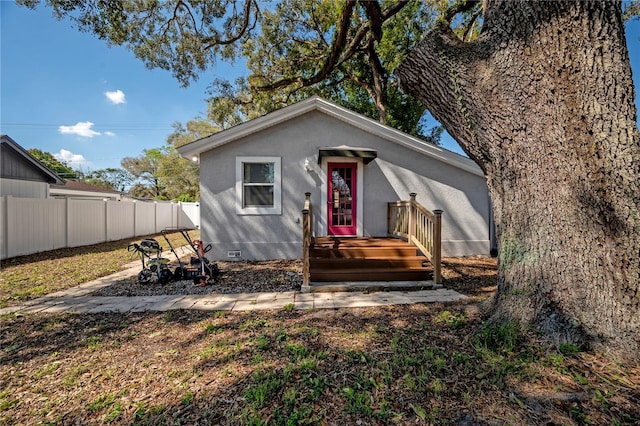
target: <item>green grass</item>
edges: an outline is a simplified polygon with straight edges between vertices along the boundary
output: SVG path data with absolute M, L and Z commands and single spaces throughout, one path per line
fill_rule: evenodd
M 109 242 L 81 247 L 61 249 L 3 260 L 0 270 L 0 307 L 13 306 L 32 299 L 54 292 L 64 290 L 95 279 L 120 271 L 122 266 L 140 260 L 135 254 L 127 250 L 128 245 L 144 238 L 156 238 L 165 251 L 169 248 L 161 234 Z M 174 247 L 184 245 L 187 241 L 178 233 L 168 234 L 169 239 Z M 199 239 L 199 230 L 188 231 L 192 239 Z
M 637 406 L 640 371 L 636 366 L 627 368 L 570 344 L 546 347 L 540 344 L 535 333 L 513 322 L 491 323 L 468 311 L 463 304 L 437 304 L 354 309 L 301 311 L 293 309 L 243 313 L 227 312 L 174 311 L 163 313 L 109 314 L 47 314 L 7 315 L 0 317 L 0 377 L 4 379 L 0 395 L 0 424 L 115 424 L 120 425 L 193 424 L 276 425 L 359 424 L 458 424 L 467 413 L 473 421 L 491 424 L 536 424 L 552 418 L 556 424 L 633 424 L 640 416 Z M 574 401 L 562 395 L 579 395 Z
M 169 321 L 162 314 L 34 315 L 2 317 L 4 338 L 5 357 L 0 369 L 6 384 L 0 395 L 0 424 L 44 423 L 97 424 L 227 424 L 248 425 L 355 424 L 359 421 L 363 424 L 456 424 L 460 412 L 493 424 L 535 424 L 541 418 L 552 418 L 563 424 L 633 424 L 638 370 L 626 370 L 612 363 L 598 362 L 598 355 L 582 352 L 565 355 L 557 348 L 540 346 L 532 333 L 518 326 L 483 323 L 480 317 L 465 317 L 464 324 L 453 327 L 449 319 L 463 317 L 462 310 L 451 304 L 445 316 L 442 309 L 421 305 L 329 312 L 281 311 L 218 314 L 193 311 L 176 311 Z M 588 395 L 577 402 L 552 395 Z M 525 395 L 528 388 L 534 388 L 547 399 L 535 400 L 535 394 Z

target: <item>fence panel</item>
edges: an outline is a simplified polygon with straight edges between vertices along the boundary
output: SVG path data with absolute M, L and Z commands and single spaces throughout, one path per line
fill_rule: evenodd
M 4 259 L 6 251 L 10 249 L 12 256 L 23 255 L 66 247 L 66 205 L 64 200 L 5 197 L 6 207 L 3 222 L 7 220 L 3 257 Z
M 135 236 L 141 236 L 154 234 L 156 229 L 155 220 L 155 215 L 156 203 L 135 202 Z
M 179 206 L 177 220 L 177 226 L 189 228 L 200 228 L 200 206 L 198 202 L 186 203 L 180 201 Z
M 50 198 L 44 199 L 3 196 L 0 200 L 0 259 L 3 259 L 66 247 L 74 247 L 158 233 L 164 228 L 180 226 L 193 228 L 199 226 L 199 203 L 177 203 L 131 202 Z
M 155 233 L 158 233 L 162 230 L 168 227 L 176 227 L 175 223 L 173 219 L 173 211 L 172 204 L 166 203 L 157 203 L 155 213 Z
M 106 241 L 106 202 L 102 200 L 88 200 L 68 199 L 68 246 L 71 247 L 93 244 Z
M 111 201 L 107 201 L 107 241 L 114 241 L 134 236 L 134 224 L 135 204 L 129 202 Z

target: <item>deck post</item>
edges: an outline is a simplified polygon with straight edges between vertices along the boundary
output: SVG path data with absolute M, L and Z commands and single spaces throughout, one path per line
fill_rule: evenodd
M 305 196 L 305 203 L 302 212 L 303 248 L 302 269 L 303 281 L 302 283 L 301 292 L 310 292 L 310 258 L 311 236 L 311 206 L 310 199 L 311 193 L 306 191 Z
M 410 195 L 410 199 L 408 213 L 409 214 L 408 221 L 408 242 L 411 243 L 416 232 L 415 228 L 416 226 L 415 220 L 416 218 L 415 210 L 416 202 L 416 194 L 417 193 L 413 192 L 408 195 Z
M 433 250 L 432 257 L 433 255 L 434 273 L 434 281 L 437 285 L 442 283 L 441 268 L 441 247 L 442 225 L 442 210 L 434 210 L 434 233 Z

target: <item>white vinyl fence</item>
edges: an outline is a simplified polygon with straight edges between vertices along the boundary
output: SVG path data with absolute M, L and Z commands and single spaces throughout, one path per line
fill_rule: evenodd
M 145 235 L 156 234 L 168 227 L 183 227 L 192 229 L 200 227 L 199 203 L 135 202 L 49 198 L 43 199 L 2 196 L 0 200 L 0 260 L 60 248 L 81 246 Z

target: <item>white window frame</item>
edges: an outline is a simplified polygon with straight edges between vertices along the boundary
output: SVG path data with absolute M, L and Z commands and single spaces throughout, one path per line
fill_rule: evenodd
M 282 191 L 281 176 L 281 157 L 261 156 L 238 156 L 236 159 L 236 213 L 239 215 L 278 215 L 282 214 L 282 210 L 281 195 Z M 274 190 L 273 199 L 274 205 L 271 207 L 256 207 L 252 206 L 244 207 L 244 184 L 243 180 L 245 163 L 274 163 Z

